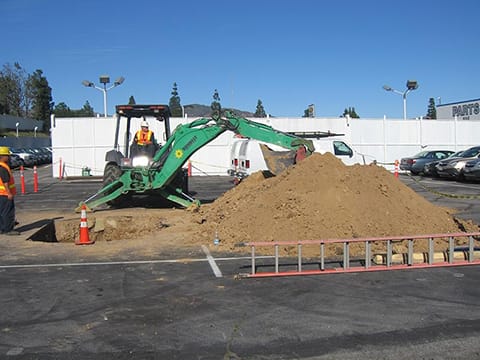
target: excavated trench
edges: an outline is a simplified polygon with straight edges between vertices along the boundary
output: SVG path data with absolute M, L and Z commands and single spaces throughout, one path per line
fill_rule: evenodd
M 125 210 L 111 210 L 101 216 L 90 214 L 87 221 L 88 233 L 89 239 L 94 242 L 101 241 L 108 241 L 134 238 L 149 234 L 169 226 L 163 217 L 156 215 L 145 215 L 140 216 L 134 215 L 114 215 L 117 211 L 121 213 L 126 211 Z M 80 217 L 76 218 L 64 219 L 66 218 L 48 220 L 42 227 L 28 238 L 30 240 L 44 242 L 77 242 L 80 238 Z

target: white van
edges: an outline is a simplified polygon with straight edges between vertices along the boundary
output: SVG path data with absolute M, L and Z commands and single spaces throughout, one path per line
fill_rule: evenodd
M 232 144 L 230 154 L 230 167 L 227 172 L 230 176 L 234 176 L 236 179 L 240 179 L 244 177 L 240 176 L 241 168 L 243 169 L 247 168 L 245 161 L 246 148 L 248 145 L 250 140 L 247 138 L 240 138 L 235 139 Z M 244 159 L 241 165 L 240 158 Z M 265 168 L 266 166 L 265 161 L 263 161 Z M 258 147 L 259 151 L 261 149 Z M 263 160 L 263 154 L 262 157 Z
M 253 173 L 259 171 L 268 170 L 260 145 L 262 142 L 255 140 L 244 138 L 233 140 L 231 151 L 231 164 L 227 174 L 236 178 L 234 179 L 240 180 Z M 322 154 L 328 152 L 333 154 L 340 159 L 347 165 L 360 164 L 367 164 L 375 161 L 372 157 L 361 154 L 356 151 L 341 138 L 326 137 L 326 138 L 313 139 L 315 151 Z M 284 148 L 268 144 L 264 144 L 274 151 L 287 151 Z

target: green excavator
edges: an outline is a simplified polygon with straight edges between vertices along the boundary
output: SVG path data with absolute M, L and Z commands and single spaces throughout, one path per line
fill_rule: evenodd
M 227 131 L 266 143 L 279 146 L 288 150 L 279 152 L 271 151 L 266 145 L 261 148 L 270 172 L 275 175 L 314 152 L 314 147 L 312 141 L 276 130 L 269 126 L 240 117 L 235 116 L 231 113 L 217 114 L 209 118 L 201 118 L 186 124 L 180 124 L 170 135 L 170 111 L 168 105 L 117 105 L 116 109 L 117 119 L 114 149 L 106 153 L 106 163 L 103 179 L 103 187 L 91 197 L 81 203 L 77 210 L 84 205 L 91 210 L 103 204 L 114 206 L 121 206 L 128 203 L 133 194 L 159 194 L 164 198 L 182 207 L 188 207 L 199 202 L 188 195 L 187 182 L 187 175 L 183 166 L 195 152 Z M 153 117 L 158 120 L 164 122 L 165 128 L 166 142 L 155 153 L 153 157 L 148 159 L 144 157 L 132 158 L 129 152 L 131 118 Z M 120 129 L 125 129 L 124 142 L 124 153 L 120 152 Z M 127 118 L 126 125 L 122 125 L 121 118 Z

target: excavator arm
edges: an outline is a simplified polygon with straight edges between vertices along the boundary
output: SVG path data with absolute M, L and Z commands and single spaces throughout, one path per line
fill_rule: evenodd
M 231 131 L 240 135 L 267 143 L 274 144 L 295 152 L 295 159 L 289 163 L 298 161 L 314 152 L 313 141 L 301 138 L 276 130 L 269 126 L 240 117 L 236 117 L 227 112 L 224 117 L 201 118 L 190 123 L 178 126 L 164 145 L 156 152 L 150 166 L 142 168 L 129 168 L 124 170 L 117 180 L 105 186 L 90 198 L 81 203 L 92 209 L 117 198 L 132 193 L 144 193 L 154 190 L 159 193 L 165 198 L 182 206 L 187 207 L 198 202 L 186 194 L 175 184 L 175 180 L 186 161 L 197 151 L 226 131 Z M 267 165 L 272 165 L 273 161 L 267 161 Z M 271 172 L 276 173 L 277 169 Z M 264 155 L 268 156 L 264 151 Z

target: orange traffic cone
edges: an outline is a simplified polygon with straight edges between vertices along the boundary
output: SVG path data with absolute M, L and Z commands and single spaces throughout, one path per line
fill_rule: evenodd
M 93 242 L 95 241 L 90 241 L 89 236 L 89 232 L 87 220 L 86 210 L 86 206 L 84 203 L 81 208 L 80 232 L 80 236 L 79 240 L 74 243 L 77 245 L 87 245 L 95 243 Z

